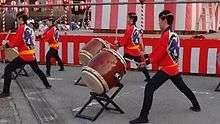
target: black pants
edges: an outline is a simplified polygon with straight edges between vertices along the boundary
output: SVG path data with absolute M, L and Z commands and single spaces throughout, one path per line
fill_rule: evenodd
M 27 62 L 22 59 L 23 58 L 17 57 L 6 66 L 4 72 L 4 83 L 3 92 L 5 93 L 9 93 L 10 91 L 10 89 L 12 73 L 13 72 L 18 68 L 19 68 L 26 64 L 29 64 L 32 69 L 39 77 L 42 81 L 45 87 L 49 86 L 51 84 L 49 84 L 47 79 L 45 75 L 40 69 L 38 66 L 36 59 L 32 61 Z
M 195 96 L 191 90 L 187 87 L 182 78 L 180 73 L 174 76 L 170 76 L 164 72 L 162 71 L 158 71 L 150 80 L 146 86 L 145 85 L 144 99 L 142 109 L 140 115 L 142 117 L 148 117 L 149 112 L 152 105 L 153 99 L 153 95 L 156 90 L 164 83 L 169 79 L 171 79 L 171 80 L 176 87 L 189 99 L 194 107 L 199 107 L 199 104 Z
M 60 67 L 60 69 L 64 69 L 63 64 L 58 54 L 58 50 L 54 49 L 55 48 L 50 48 L 46 55 L 46 66 L 47 72 L 46 70 L 47 74 L 50 74 L 51 66 L 51 61 L 50 63 L 51 57 L 54 57 L 58 63 L 58 64 Z
M 124 54 L 124 58 L 127 58 L 135 61 L 139 63 L 141 62 L 141 56 L 136 57 L 128 54 Z M 144 68 L 139 68 L 139 69 L 145 76 L 148 81 L 150 78 L 149 72 L 148 71 L 146 67 L 142 67 Z M 129 61 L 126 60 L 127 64 Z

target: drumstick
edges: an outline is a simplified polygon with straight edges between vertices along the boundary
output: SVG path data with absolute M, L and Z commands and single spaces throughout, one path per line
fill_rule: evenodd
M 126 60 L 134 63 L 135 64 L 140 65 L 140 63 L 135 61 L 128 58 L 123 58 Z
M 7 40 L 11 32 L 11 30 L 9 30 L 4 40 Z
M 9 36 L 11 32 L 11 30 L 9 30 L 4 40 L 3 41 L 8 39 Z M 4 44 L 2 47 L 1 45 L 1 50 L 4 49 Z
M 66 15 L 63 15 L 59 17 L 54 21 L 54 25 L 56 25 L 59 20 L 60 22 L 60 18 L 61 19 Z
M 118 43 L 118 29 L 116 28 L 115 41 L 113 41 Z
M 66 15 L 63 15 L 59 17 L 55 20 L 54 21 L 54 25 L 56 25 L 59 20 L 60 22 L 60 18 L 61 19 Z M 42 22 L 47 20 L 49 19 L 44 19 L 40 21 L 42 21 Z
M 117 50 L 119 49 L 118 40 L 118 28 L 116 28 L 115 40 L 114 43 L 113 47 Z
M 9 30 L 4 40 L 7 40 L 10 34 L 11 34 L 11 30 Z M 5 62 L 5 58 L 2 59 L 2 60 L 4 64 L 4 66 L 5 66 L 6 60 Z M 5 48 L 4 46 L 3 48 Z M 6 67 L 4 67 L 2 67 L 4 68 Z

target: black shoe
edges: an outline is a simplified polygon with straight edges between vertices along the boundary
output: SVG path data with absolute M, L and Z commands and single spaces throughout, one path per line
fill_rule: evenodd
M 145 118 L 139 117 L 131 121 L 128 122 L 131 124 L 136 124 L 149 123 L 149 122 L 148 118 Z
M 52 85 L 48 85 L 47 87 L 46 85 L 46 89 L 51 89 Z
M 64 71 L 64 68 L 61 68 L 57 71 Z
M 150 81 L 150 79 L 146 79 L 143 81 L 148 82 Z
M 51 76 L 50 73 L 45 73 L 47 74 L 44 76 L 49 77 Z
M 3 93 L 3 91 L 0 95 L 0 99 L 1 98 L 9 97 L 10 95 L 10 93 Z
M 201 110 L 201 108 L 199 107 L 190 107 L 190 110 L 196 112 L 200 112 Z
M 220 89 L 216 88 L 215 90 L 216 92 L 220 92 Z

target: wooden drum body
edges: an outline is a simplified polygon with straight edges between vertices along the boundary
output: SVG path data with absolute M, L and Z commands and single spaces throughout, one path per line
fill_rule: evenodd
M 126 63 L 123 57 L 116 51 L 112 49 L 104 49 L 94 57 L 88 64 L 88 65 L 83 67 L 82 72 L 82 78 L 90 89 L 94 92 L 98 94 L 102 94 L 106 92 L 117 85 L 120 81 L 123 76 L 126 72 Z
M 109 48 L 108 44 L 107 43 L 107 42 L 100 38 L 94 38 L 88 42 L 80 51 L 79 56 L 80 63 L 84 65 L 87 65 L 90 60 L 98 53 L 99 53 L 101 49 L 105 48 Z

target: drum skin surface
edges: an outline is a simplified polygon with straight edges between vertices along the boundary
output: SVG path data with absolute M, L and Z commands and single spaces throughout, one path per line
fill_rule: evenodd
M 13 48 L 6 48 L 5 51 L 5 58 L 7 61 L 11 61 L 17 57 L 19 56 L 19 54 L 17 50 Z

